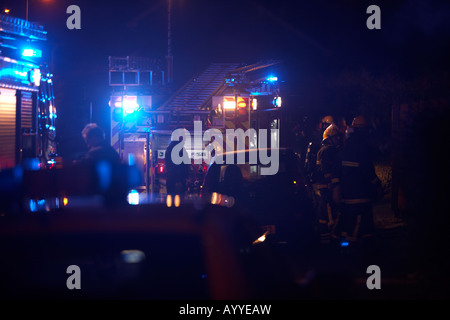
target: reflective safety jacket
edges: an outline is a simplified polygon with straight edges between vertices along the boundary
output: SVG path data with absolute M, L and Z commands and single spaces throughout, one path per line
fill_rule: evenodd
M 373 163 L 374 157 L 374 153 L 371 147 L 365 141 L 364 137 L 355 133 L 347 139 L 340 151 L 340 165 L 341 169 L 340 180 L 342 202 L 348 204 L 370 203 L 376 198 L 377 188 L 381 183 L 375 172 Z
M 339 183 L 339 165 L 338 148 L 326 142 L 326 139 L 317 154 L 317 158 L 316 162 L 317 168 L 317 173 L 316 178 L 314 182 L 315 186 L 319 189 L 332 187 L 338 183 Z

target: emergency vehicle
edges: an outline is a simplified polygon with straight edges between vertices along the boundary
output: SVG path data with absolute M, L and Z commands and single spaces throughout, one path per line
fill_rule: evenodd
M 164 100 L 165 85 L 164 72 L 156 63 L 141 64 L 146 59 L 129 57 L 122 58 L 110 57 L 110 84 L 112 91 L 110 102 L 111 112 L 111 145 L 115 147 L 121 156 L 122 161 L 137 165 L 143 174 L 145 185 L 140 189 L 146 191 L 147 199 L 156 196 L 162 200 L 165 193 L 165 151 L 170 142 L 172 133 L 175 129 L 184 128 L 193 133 L 194 121 L 201 121 L 203 132 L 212 128 L 220 130 L 224 135 L 227 129 L 241 129 L 245 131 L 250 128 L 259 129 L 280 129 L 282 100 L 280 80 L 277 75 L 281 61 L 261 61 L 253 64 L 229 63 L 212 63 L 201 73 L 192 78 L 176 92 Z M 192 161 L 190 191 L 196 192 L 209 165 L 204 160 L 200 165 L 194 160 L 205 156 L 205 147 L 209 141 L 205 141 L 199 150 L 193 148 L 188 151 Z M 273 140 L 280 146 L 280 136 L 276 136 Z
M 47 34 L 42 25 L 5 14 L 0 14 L 0 147 L 0 170 L 11 168 L 20 165 L 30 169 L 54 168 L 57 159 L 56 140 L 56 123 L 57 115 L 54 100 L 52 77 L 48 67 L 43 60 L 44 43 L 47 39 Z

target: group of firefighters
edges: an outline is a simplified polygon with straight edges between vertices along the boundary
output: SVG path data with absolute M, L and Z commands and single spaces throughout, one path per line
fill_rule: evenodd
M 382 197 L 383 193 L 381 183 L 375 172 L 373 161 L 375 156 L 374 149 L 369 140 L 369 126 L 364 116 L 355 116 L 350 127 L 344 124 L 337 125 L 332 116 L 325 116 L 321 122 L 322 142 L 309 142 L 305 158 L 304 167 L 309 183 L 309 188 L 316 212 L 318 231 L 321 243 L 325 245 L 331 243 L 333 239 L 345 244 L 357 243 L 372 236 L 374 229 L 374 224 L 372 207 L 374 202 Z
M 376 175 L 374 164 L 375 153 L 370 140 L 370 131 L 366 119 L 362 116 L 358 116 L 353 119 L 351 126 L 347 126 L 344 121 L 337 125 L 332 116 L 327 116 L 322 119 L 318 129 L 322 140 L 310 142 L 307 149 L 304 164 L 305 173 L 308 179 L 309 190 L 315 208 L 318 233 L 322 244 L 329 244 L 334 239 L 343 242 L 352 243 L 370 237 L 374 230 L 372 206 L 374 202 L 382 197 L 383 193 L 380 179 Z M 90 150 L 85 156 L 86 160 L 99 158 L 111 160 L 115 163 L 120 161 L 117 154 L 104 146 L 105 142 L 103 130 L 94 124 L 89 124 L 83 131 L 83 136 Z M 176 185 L 176 181 L 185 181 L 187 177 L 187 169 L 183 167 L 176 171 L 169 165 L 172 161 L 166 156 L 167 165 L 171 168 L 167 185 L 168 193 L 184 194 L 185 186 L 180 187 Z M 171 150 L 178 141 L 172 143 L 168 148 L 166 155 L 171 155 Z

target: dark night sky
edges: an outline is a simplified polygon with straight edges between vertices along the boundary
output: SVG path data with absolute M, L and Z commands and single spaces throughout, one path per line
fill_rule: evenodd
M 364 68 L 372 72 L 391 70 L 406 76 L 412 76 L 427 68 L 442 69 L 449 55 L 450 22 L 450 3 L 443 1 L 396 0 L 364 1 L 349 0 L 337 1 L 327 0 L 309 1 L 279 0 L 275 1 L 237 0 L 220 1 L 210 0 L 173 0 L 172 28 L 175 83 L 181 85 L 212 62 L 255 62 L 260 59 L 282 59 L 288 67 L 283 78 L 301 91 L 303 84 L 316 75 L 333 75 L 343 71 Z M 108 95 L 107 57 L 131 55 L 164 58 L 167 52 L 167 0 L 138 0 L 120 1 L 90 0 L 30 0 L 29 14 L 30 20 L 41 23 L 48 32 L 47 56 L 55 77 L 56 102 L 59 115 L 61 149 L 71 153 L 81 142 L 79 132 L 89 119 L 89 105 L 92 100 L 94 111 L 94 120 L 106 126 Z M 76 3 L 81 9 L 81 30 L 67 30 L 66 25 L 66 7 Z M 381 30 L 367 30 L 366 25 L 366 7 L 376 3 L 381 9 Z M 3 0 L 4 6 L 12 8 L 11 15 L 25 18 L 25 0 Z

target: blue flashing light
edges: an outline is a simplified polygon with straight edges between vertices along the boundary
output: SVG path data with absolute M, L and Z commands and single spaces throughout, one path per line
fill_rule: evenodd
M 46 210 L 46 201 L 45 199 L 41 199 L 37 200 L 30 199 L 29 203 L 29 207 L 31 212 L 36 212 Z
M 128 194 L 127 200 L 130 205 L 138 205 L 139 203 L 139 195 L 138 191 L 133 189 Z
M 128 115 L 133 113 L 139 109 L 139 106 L 137 102 L 137 97 L 135 96 L 126 96 L 128 97 L 124 97 L 123 106 L 123 112 L 124 116 Z
M 25 57 L 32 57 L 41 58 L 42 56 L 42 51 L 38 49 L 26 48 L 22 51 L 22 56 Z
M 31 199 L 30 199 L 29 203 L 29 207 L 31 212 L 36 212 L 38 208 L 37 207 L 37 202 L 35 200 Z
M 31 57 L 34 55 L 34 50 L 32 49 L 24 49 L 22 52 L 22 56 Z
M 267 81 L 271 82 L 275 82 L 278 81 L 278 77 L 274 76 L 269 76 L 267 79 Z
M 349 242 L 347 241 L 342 241 L 340 244 L 341 247 L 348 247 L 349 246 Z
M 20 76 L 18 77 L 26 78 L 28 75 L 26 71 L 22 71 L 22 72 L 16 70 L 12 71 L 15 73 L 13 74 Z

